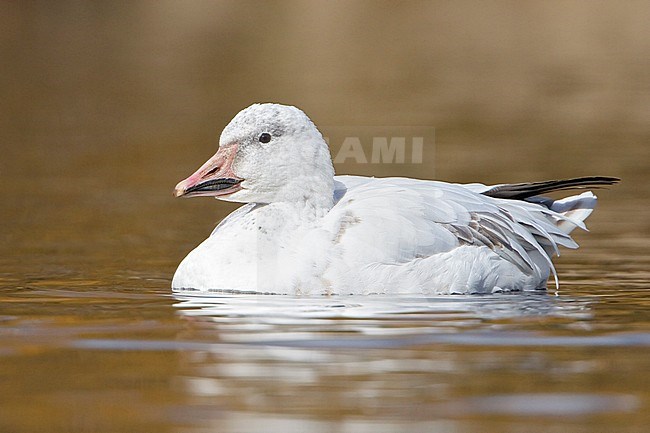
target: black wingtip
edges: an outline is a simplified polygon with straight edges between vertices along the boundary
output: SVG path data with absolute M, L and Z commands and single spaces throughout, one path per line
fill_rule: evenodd
M 498 185 L 482 193 L 485 195 L 496 198 L 519 200 L 524 200 L 531 197 L 555 191 L 575 189 L 596 189 L 620 183 L 621 179 L 617 177 L 605 176 L 589 176 L 583 177 L 559 180 L 553 180 L 537 182 L 509 184 Z

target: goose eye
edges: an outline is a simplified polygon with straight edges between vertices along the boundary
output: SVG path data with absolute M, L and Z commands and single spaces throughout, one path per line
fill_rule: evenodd
M 259 137 L 259 142 L 264 143 L 268 143 L 270 142 L 272 137 L 271 136 L 269 133 L 262 133 Z

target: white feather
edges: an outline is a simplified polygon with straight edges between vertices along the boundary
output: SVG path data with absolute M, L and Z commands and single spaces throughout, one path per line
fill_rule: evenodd
M 250 145 L 237 158 L 235 173 L 246 179 L 243 190 L 227 196 L 226 200 L 250 202 L 224 219 L 208 238 L 185 258 L 177 270 L 172 283 L 174 290 L 220 290 L 286 294 L 431 293 L 481 293 L 543 289 L 551 272 L 558 279 L 551 258 L 559 252 L 559 247 L 578 248 L 568 233 L 576 227 L 586 228 L 582 222 L 592 211 L 597 198 L 590 192 L 552 202 L 550 208 L 526 201 L 499 199 L 480 194 L 492 187 L 480 184 L 465 185 L 403 178 L 372 178 L 353 176 L 333 176 L 330 157 L 319 132 L 302 112 L 294 108 L 267 104 L 254 106 L 240 113 L 226 129 L 221 139 L 244 141 L 263 130 L 271 118 L 275 127 L 284 132 L 273 148 Z

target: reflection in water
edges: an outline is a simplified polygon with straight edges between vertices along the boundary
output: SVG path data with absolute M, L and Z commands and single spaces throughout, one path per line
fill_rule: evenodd
M 525 293 L 509 295 L 416 297 L 374 296 L 328 297 L 305 297 L 238 295 L 206 296 L 174 295 L 180 302 L 175 305 L 181 315 L 192 321 L 195 327 L 219 331 L 222 339 L 230 341 L 261 342 L 267 343 L 275 339 L 298 346 L 302 344 L 309 346 L 315 339 L 326 341 L 334 339 L 329 345 L 333 347 L 348 345 L 348 337 L 355 336 L 361 338 L 356 344 L 363 344 L 363 338 L 395 336 L 405 345 L 414 344 L 405 337 L 418 334 L 445 334 L 464 335 L 458 332 L 480 329 L 486 331 L 493 329 L 502 332 L 509 329 L 513 331 L 521 330 L 520 320 L 540 318 L 546 320 L 550 318 L 574 325 L 591 317 L 588 300 L 549 296 L 545 293 Z M 518 325 L 508 326 L 514 320 Z
M 592 318 L 589 301 L 538 294 L 420 298 L 358 297 L 310 298 L 247 295 L 201 296 L 179 296 L 176 307 L 190 327 L 180 340 L 204 341 L 183 356 L 184 373 L 177 378 L 178 386 L 206 407 L 220 407 L 228 414 L 225 418 L 236 425 L 245 418 L 263 424 L 270 422 L 287 431 L 304 431 L 306 424 L 318 430 L 320 423 L 312 420 L 305 424 L 305 417 L 321 419 L 344 416 L 343 426 L 390 431 L 417 420 L 421 428 L 445 428 L 446 424 L 431 421 L 440 417 L 456 417 L 488 410 L 490 403 L 456 401 L 457 390 L 470 372 L 499 377 L 505 373 L 515 375 L 592 373 L 600 367 L 588 361 L 559 360 L 534 348 L 546 345 L 574 347 L 600 344 L 596 335 L 587 341 L 524 331 L 533 323 L 543 320 L 561 329 Z M 576 399 L 577 409 L 569 415 L 584 415 L 606 408 L 620 413 L 619 403 L 605 404 L 599 396 L 585 395 Z M 535 397 L 510 408 L 511 415 L 553 416 L 539 405 L 543 397 Z M 224 420 L 224 412 L 215 417 L 206 411 L 202 415 L 209 423 Z M 529 354 L 513 352 L 512 348 L 522 344 L 532 347 Z M 385 420 L 381 428 L 364 420 L 369 417 Z M 272 415 L 279 412 L 289 415 L 281 420 Z M 618 346 L 626 342 L 614 339 L 608 344 Z M 483 391 L 489 396 L 492 392 L 488 385 Z M 534 413 L 532 406 L 541 407 Z
M 603 395 L 575 394 L 569 393 L 559 394 L 519 394 L 486 396 L 467 399 L 445 405 L 446 413 L 469 414 L 485 414 L 489 415 L 502 414 L 522 416 L 548 416 L 552 417 L 581 416 L 611 412 L 630 412 L 636 410 L 640 403 L 638 399 L 630 395 Z
M 175 305 L 179 312 L 191 325 L 191 339 L 218 336 L 219 343 L 200 346 L 205 349 L 221 351 L 219 344 L 235 344 L 245 350 L 254 347 L 278 347 L 302 349 L 381 349 L 409 348 L 429 344 L 448 344 L 473 346 L 598 347 L 650 346 L 650 335 L 643 333 L 624 333 L 600 335 L 580 335 L 594 329 L 590 325 L 593 316 L 588 299 L 549 296 L 541 293 L 524 293 L 513 295 L 463 296 L 443 297 L 372 297 L 310 298 L 275 296 L 240 295 L 208 296 L 175 296 L 180 302 Z M 552 324 L 546 333 L 539 331 L 539 323 Z
M 395 318 L 401 315 L 413 315 L 452 314 L 456 318 L 461 315 L 478 316 L 487 318 L 516 317 L 531 315 L 544 315 L 559 316 L 571 314 L 578 314 L 577 318 L 585 318 L 579 315 L 579 311 L 588 312 L 589 300 L 566 297 L 554 297 L 543 291 L 529 293 L 489 295 L 462 295 L 427 297 L 389 296 L 374 295 L 364 296 L 305 297 L 225 294 L 221 295 L 205 295 L 175 294 L 174 296 L 179 302 L 175 306 L 181 314 L 189 316 L 201 316 L 222 317 L 233 316 L 266 317 L 341 318 L 349 317 L 354 318 Z
M 182 356 L 184 373 L 176 378 L 178 388 L 194 397 L 199 407 L 221 407 L 217 416 L 207 410 L 199 412 L 207 425 L 225 421 L 240 426 L 243 414 L 261 424 L 278 425 L 278 431 L 303 431 L 308 426 L 316 431 L 329 425 L 312 419 L 345 418 L 341 426 L 383 431 L 407 426 L 444 431 L 449 425 L 439 419 L 479 415 L 502 415 L 535 417 L 584 416 L 606 412 L 622 413 L 635 410 L 640 404 L 634 396 L 554 393 L 554 386 L 543 386 L 544 378 L 598 374 L 602 369 L 600 362 L 592 359 L 563 359 L 539 348 L 553 347 L 579 351 L 594 347 L 650 346 L 650 335 L 568 336 L 567 331 L 592 319 L 591 301 L 538 294 L 419 298 L 361 297 L 308 298 L 277 296 L 233 295 L 215 296 L 177 296 L 176 308 L 190 327 L 180 338 L 202 341 Z M 540 394 L 516 394 L 517 380 L 538 381 Z M 501 382 L 499 388 L 512 390 L 513 394 L 493 395 L 495 382 Z M 556 329 L 552 332 L 540 332 L 539 321 Z M 473 387 L 474 398 L 465 398 L 462 388 Z M 382 421 L 382 428 L 368 421 L 368 417 Z M 280 419 L 274 415 L 279 412 L 290 415 Z M 474 384 L 464 383 L 467 377 L 473 377 Z

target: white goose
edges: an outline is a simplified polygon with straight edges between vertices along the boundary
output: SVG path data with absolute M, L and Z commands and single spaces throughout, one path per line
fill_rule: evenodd
M 275 104 L 255 104 L 239 112 L 222 132 L 217 153 L 194 173 L 175 187 L 175 196 L 210 196 L 229 201 L 247 203 L 224 219 L 206 240 L 187 255 L 176 271 L 172 284 L 173 290 L 224 291 L 289 294 L 396 294 L 401 293 L 458 294 L 544 289 L 551 272 L 557 278 L 551 259 L 559 247 L 578 248 L 569 234 L 576 227 L 586 229 L 582 221 L 593 211 L 597 198 L 590 192 L 555 201 L 538 195 L 554 190 L 607 185 L 617 182 L 617 178 L 595 177 L 532 183 L 489 186 L 478 184 L 465 185 L 404 178 L 372 178 L 353 176 L 335 176 L 328 147 L 321 134 L 307 116 L 298 108 Z

